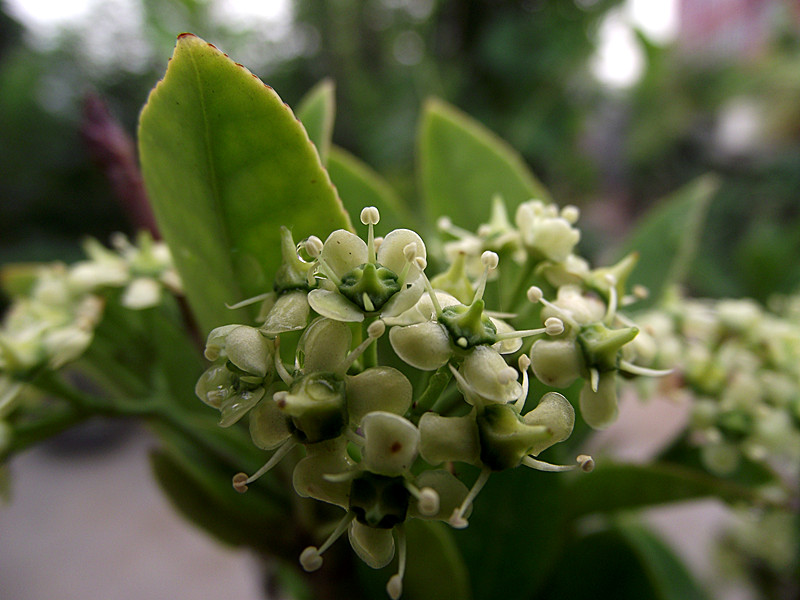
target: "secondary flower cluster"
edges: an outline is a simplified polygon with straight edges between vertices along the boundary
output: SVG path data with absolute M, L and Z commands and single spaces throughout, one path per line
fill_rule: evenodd
M 175 293 L 180 292 L 180 281 L 173 267 L 168 248 L 162 242 L 155 242 L 148 234 L 141 234 L 135 246 L 121 233 L 113 237 L 114 251 L 91 239 L 84 244 L 87 259 L 68 266 L 62 263 L 44 265 L 31 269 L 6 270 L 4 278 L 17 281 L 17 291 L 0 329 L 0 429 L 2 429 L 2 419 L 12 411 L 26 382 L 41 369 L 57 369 L 79 358 L 91 344 L 96 327 L 102 319 L 106 303 L 116 292 L 118 303 L 129 309 L 143 309 L 159 304 L 163 287 Z M 3 436 L 0 430 L 0 448 Z
M 701 446 L 702 458 L 707 469 L 719 474 L 729 474 L 736 470 L 744 457 L 755 461 L 797 465 L 800 460 L 800 320 L 796 311 L 798 297 L 775 299 L 777 311 L 771 313 L 754 301 L 745 299 L 707 300 L 686 299 L 674 294 L 662 309 L 638 317 L 644 333 L 634 343 L 641 361 L 657 366 L 667 363 L 676 366 L 681 379 L 679 393 L 690 396 L 691 404 L 690 427 L 694 441 Z
M 346 531 L 354 551 L 372 568 L 384 567 L 398 554 L 398 572 L 387 582 L 387 593 L 395 599 L 401 595 L 406 548 L 403 524 L 409 518 L 442 520 L 457 528 L 465 527 L 475 498 L 493 472 L 524 466 L 543 471 L 592 470 L 593 460 L 581 454 L 573 465 L 554 465 L 536 458 L 541 452 L 570 436 L 576 416 L 572 404 L 559 392 L 549 391 L 528 406 L 529 370 L 546 385 L 564 388 L 581 376 L 587 380 L 579 401 L 583 416 L 592 426 L 608 426 L 616 414 L 616 374 L 620 371 L 651 373 L 623 359 L 623 351 L 639 330 L 617 313 L 632 258 L 610 269 L 593 271 L 572 252 L 578 239 L 576 208 L 557 209 L 532 200 L 518 210 L 518 230 L 509 225 L 501 201 L 496 202 L 492 222 L 447 248 L 451 263 L 440 275 L 427 278 L 427 246 L 416 232 L 401 228 L 375 238 L 378 210 L 370 206 L 361 212 L 361 222 L 368 227 L 366 240 L 346 230 L 333 231 L 324 242 L 313 236 L 296 245 L 288 229 L 282 228 L 282 260 L 273 291 L 236 305 L 261 304 L 256 323 L 221 326 L 209 333 L 205 354 L 213 363 L 196 384 L 197 397 L 221 412 L 221 426 L 231 426 L 249 413 L 250 434 L 257 447 L 274 451 L 259 472 L 234 476 L 233 487 L 241 492 L 300 446 L 305 454 L 293 467 L 293 487 L 299 495 L 339 506 L 346 512 L 327 540 L 302 552 L 299 562 L 309 572 L 322 566 L 322 554 Z M 486 307 L 487 290 L 500 273 L 500 254 L 529 266 L 520 276 L 520 298 L 512 301 L 519 314 L 490 312 Z M 455 473 L 458 462 L 477 466 L 480 472 L 469 488 Z M 525 317 L 543 322 L 541 327 L 516 330 L 508 320 Z

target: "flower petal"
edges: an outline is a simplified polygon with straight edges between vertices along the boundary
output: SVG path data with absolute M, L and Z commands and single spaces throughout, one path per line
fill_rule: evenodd
M 412 308 L 420 299 L 425 290 L 422 279 L 419 278 L 412 284 L 405 283 L 406 287 L 393 295 L 387 303 L 383 307 L 381 314 L 381 318 L 392 318 L 402 314 Z
M 595 429 L 604 429 L 608 427 L 616 420 L 618 413 L 618 402 L 616 392 L 616 375 L 613 370 L 600 374 L 597 392 L 593 391 L 588 380 L 584 383 L 579 396 L 579 403 L 581 414 L 588 425 Z
M 480 445 L 478 430 L 474 412 L 462 417 L 446 417 L 430 412 L 423 414 L 419 422 L 420 438 L 420 453 L 424 460 L 432 465 L 453 461 L 479 465 Z
M 350 526 L 348 534 L 351 545 L 356 554 L 369 566 L 376 569 L 386 566 L 394 556 L 394 541 L 392 529 L 380 529 L 367 526 L 354 520 Z
M 351 480 L 337 481 L 329 481 L 323 476 L 328 475 L 335 475 L 350 472 L 355 468 L 353 461 L 349 459 L 346 450 L 347 441 L 342 437 L 332 440 L 306 446 L 308 454 L 297 463 L 293 472 L 293 484 L 297 494 L 303 497 L 309 497 L 348 509 Z
M 362 461 L 362 465 L 369 471 L 377 474 L 391 476 L 398 476 L 409 470 L 417 456 L 420 437 L 419 431 L 410 421 L 396 414 L 382 411 L 373 411 L 365 416 L 360 423 L 364 436 L 364 443 Z
M 522 345 L 522 338 L 508 338 L 495 343 L 491 347 L 501 354 L 512 354 L 518 351 Z M 496 326 L 497 333 L 509 333 L 515 331 L 511 325 L 500 319 L 490 317 L 491 322 Z
M 562 395 L 556 392 L 550 392 L 541 397 L 538 406 L 523 416 L 523 421 L 528 425 L 545 425 L 552 436 L 549 440 L 540 442 L 529 451 L 534 457 L 547 448 L 557 443 L 565 440 L 571 435 L 574 425 L 575 416 L 574 409 L 569 401 Z
M 424 515 L 418 510 L 416 501 L 412 501 L 409 510 L 410 515 L 417 518 L 436 520 L 448 520 L 454 510 L 461 506 L 469 491 L 465 484 L 447 470 L 441 469 L 424 471 L 414 482 L 419 489 L 430 487 L 436 491 L 439 497 L 439 510 L 433 515 Z M 469 516 L 467 512 L 464 516 Z
M 226 351 L 229 361 L 243 371 L 264 378 L 273 366 L 272 346 L 269 340 L 256 329 L 248 326 L 243 325 L 233 329 L 227 334 L 225 342 Z
M 357 267 L 367 262 L 368 258 L 368 251 L 366 243 L 353 233 L 340 229 L 331 233 L 325 242 L 320 256 L 323 260 L 334 272 L 340 278 Z
M 234 424 L 240 419 L 252 408 L 253 408 L 264 395 L 266 390 L 262 387 L 251 390 L 243 390 L 238 392 L 230 397 L 222 404 L 220 416 L 219 426 L 224 427 L 228 427 Z
M 483 399 L 491 402 L 506 403 L 516 400 L 522 392 L 521 384 L 515 379 L 504 381 L 500 374 L 510 367 L 498 352 L 489 346 L 476 346 L 466 357 L 460 369 L 461 373 L 469 386 L 469 391 Z
M 308 304 L 318 313 L 323 316 L 337 321 L 346 322 L 360 322 L 364 320 L 364 314 L 358 307 L 348 300 L 337 291 L 321 289 L 310 290 L 308 297 Z
M 123 293 L 120 302 L 125 307 L 134 310 L 138 310 L 152 307 L 158 305 L 161 299 L 161 287 L 157 281 L 150 277 L 138 277 L 129 284 Z
M 401 415 L 407 411 L 411 404 L 413 392 L 411 382 L 399 371 L 389 366 L 379 366 L 368 369 L 357 375 L 346 377 L 346 389 L 348 413 L 351 423 L 359 424 L 364 416 L 373 411 L 379 410 Z
M 305 374 L 321 371 L 335 372 L 340 366 L 350 348 L 352 335 L 348 326 L 339 321 L 323 318 L 318 318 L 311 323 L 305 331 L 298 345 L 299 362 Z
M 446 364 L 452 353 L 449 337 L 443 326 L 435 322 L 428 321 L 407 326 L 393 327 L 389 333 L 390 342 L 397 355 L 405 362 L 415 368 L 428 371 L 434 370 Z
M 281 295 L 270 309 L 260 330 L 266 334 L 272 336 L 285 332 L 303 329 L 307 325 L 310 309 L 306 291 L 296 290 Z
M 249 417 L 249 431 L 254 444 L 261 449 L 268 450 L 276 448 L 290 437 L 291 433 L 288 426 L 286 416 L 277 406 L 271 396 L 264 399 L 254 408 Z
M 414 244 L 416 248 L 416 256 L 425 259 L 427 255 L 424 242 L 416 232 L 406 229 L 396 229 L 385 236 L 377 252 L 377 259 L 378 263 L 388 268 L 398 275 L 402 272 L 408 262 L 405 256 L 405 248 L 410 244 Z M 412 262 L 406 281 L 413 282 L 418 278 L 421 271 L 416 264 Z

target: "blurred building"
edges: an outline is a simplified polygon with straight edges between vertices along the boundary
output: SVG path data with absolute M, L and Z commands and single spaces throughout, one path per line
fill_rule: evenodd
M 678 44 L 686 52 L 705 59 L 740 58 L 752 58 L 758 56 L 767 46 L 777 27 L 790 27 L 800 31 L 800 3 L 795 0 L 679 0 L 678 16 L 679 20 Z

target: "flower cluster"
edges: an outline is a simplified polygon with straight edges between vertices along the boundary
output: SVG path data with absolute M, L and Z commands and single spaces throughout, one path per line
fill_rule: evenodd
M 731 473 L 737 469 L 743 457 L 756 461 L 797 465 L 800 458 L 800 319 L 794 310 L 797 300 L 794 296 L 775 302 L 777 311 L 773 313 L 748 299 L 692 300 L 674 294 L 663 308 L 640 316 L 643 333 L 632 346 L 641 361 L 657 367 L 665 363 L 676 365 L 681 379 L 680 393 L 689 396 L 691 403 L 690 427 L 693 441 L 700 445 L 704 464 L 709 470 L 722 475 Z
M 95 330 L 102 318 L 107 300 L 116 294 L 120 304 L 126 308 L 137 310 L 154 306 L 160 302 L 163 287 L 175 293 L 180 292 L 180 281 L 173 267 L 169 251 L 165 244 L 155 241 L 147 234 L 141 234 L 135 246 L 122 233 L 113 237 L 114 251 L 91 239 L 84 244 L 87 259 L 68 266 L 62 263 L 43 265 L 32 271 L 7 269 L 5 273 L 6 279 L 14 279 L 23 290 L 16 294 L 0 328 L 0 420 L 12 411 L 26 382 L 40 369 L 57 369 L 79 358 L 91 344 Z
M 233 486 L 241 493 L 298 447 L 304 450 L 293 468 L 293 486 L 298 495 L 341 507 L 345 514 L 322 545 L 305 548 L 299 560 L 309 572 L 322 566 L 322 554 L 346 531 L 353 550 L 372 568 L 384 567 L 398 554 L 398 570 L 386 586 L 390 597 L 400 597 L 406 558 L 404 523 L 409 518 L 442 520 L 457 528 L 465 528 L 476 497 L 493 472 L 524 466 L 541 471 L 592 470 L 593 458 L 581 454 L 572 465 L 555 465 L 539 459 L 537 455 L 571 435 L 576 416 L 571 401 L 552 390 L 527 407 L 530 371 L 547 386 L 565 387 L 581 376 L 587 381 L 579 400 L 583 418 L 593 426 L 606 427 L 616 415 L 616 373 L 655 373 L 626 360 L 622 355 L 639 330 L 617 312 L 633 259 L 606 270 L 593 270 L 575 255 L 577 208 L 559 209 L 533 200 L 517 210 L 517 229 L 509 224 L 502 201 L 496 200 L 491 221 L 473 235 L 440 223 L 460 239 L 445 246 L 450 264 L 441 274 L 427 278 L 427 246 L 416 232 L 400 228 L 376 238 L 380 214 L 373 206 L 363 209 L 360 222 L 367 227 L 366 240 L 346 230 L 333 231 L 324 242 L 313 235 L 296 246 L 289 229 L 282 228 L 283 263 L 276 276 L 274 290 L 235 306 L 262 303 L 255 323 L 220 326 L 208 335 L 206 357 L 214 362 L 196 384 L 198 398 L 220 411 L 222 426 L 231 426 L 247 414 L 253 444 L 273 452 L 259 472 L 233 476 Z M 486 310 L 488 290 L 499 277 L 501 256 L 524 266 L 516 286 L 521 292 L 509 304 L 517 313 Z M 477 466 L 480 474 L 469 486 L 458 477 L 457 463 Z M 538 318 L 543 325 L 519 330 L 509 323 L 515 319 L 533 322 Z

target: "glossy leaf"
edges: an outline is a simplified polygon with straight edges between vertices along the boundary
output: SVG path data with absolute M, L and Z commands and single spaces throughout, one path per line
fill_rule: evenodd
M 708 596 L 700 586 L 680 559 L 664 541 L 643 525 L 633 523 L 616 524 L 615 530 L 628 544 L 637 557 L 652 586 L 661 600 L 707 600 Z
M 574 518 L 594 513 L 610 513 L 618 510 L 647 507 L 673 502 L 710 497 L 715 497 L 728 501 L 742 500 L 751 502 L 757 499 L 756 489 L 735 482 L 715 477 L 702 470 L 665 463 L 640 465 L 630 464 L 619 464 L 604 462 L 591 473 L 574 478 L 568 483 L 565 492 L 565 504 L 562 510 Z
M 566 598 L 573 600 L 592 600 L 599 597 L 620 600 L 707 600 L 707 596 L 675 554 L 656 536 L 639 524 L 613 522 L 609 528 L 593 532 L 579 538 L 566 548 L 546 587 L 536 597 L 540 600 L 554 600 Z
M 323 164 L 327 164 L 331 143 L 335 114 L 335 85 L 331 79 L 324 79 L 311 89 L 299 103 L 296 113 L 308 133 L 309 138 L 316 147 Z
M 472 231 L 489 219 L 492 198 L 498 194 L 502 196 L 512 215 L 517 204 L 532 198 L 550 200 L 550 194 L 528 169 L 520 155 L 505 142 L 470 117 L 439 100 L 429 100 L 424 108 L 418 142 L 418 158 L 423 196 L 432 221 L 443 215 L 451 216 L 455 224 Z
M 246 320 L 249 312 L 244 309 L 234 312 L 225 308 L 225 303 L 232 303 L 270 290 L 274 273 L 280 263 L 280 225 L 289 226 L 298 240 L 314 233 L 324 239 L 331 230 L 350 227 L 350 222 L 306 132 L 290 110 L 270 87 L 211 45 L 190 34 L 182 34 L 163 80 L 155 87 L 141 115 L 139 127 L 139 148 L 143 174 L 161 232 L 171 248 L 185 287 L 187 299 L 204 332 L 225 323 Z
M 408 228 L 416 225 L 416 221 L 387 182 L 376 172 L 353 155 L 338 147 L 333 147 L 329 155 L 328 170 L 342 200 L 344 206 L 349 215 L 359 215 L 362 208 L 366 206 L 376 206 L 382 215 L 378 231 L 387 232 L 400 227 Z
M 469 570 L 475 600 L 530 600 L 547 579 L 566 542 L 570 530 L 563 507 L 564 501 L 562 481 L 558 475 L 534 472 L 523 467 L 493 474 L 476 500 L 468 528 L 453 533 Z
M 454 541 L 452 530 L 443 523 L 412 519 L 405 523 L 408 549 L 406 572 L 404 578 L 402 599 L 407 600 L 438 600 L 444 598 L 467 600 L 472 599 L 468 571 L 457 546 Z M 359 565 L 359 572 L 366 589 L 367 597 L 376 598 L 386 597 L 385 586 L 392 573 L 396 572 L 397 564 L 396 559 L 390 565 L 376 572 L 363 564 Z
M 620 257 L 634 250 L 639 253 L 639 260 L 631 276 L 631 281 L 646 286 L 650 291 L 650 302 L 658 301 L 669 286 L 682 283 L 687 275 L 702 234 L 702 228 L 710 203 L 720 184 L 718 177 L 707 175 L 691 182 L 663 200 L 648 213 L 634 228 L 621 248 Z

